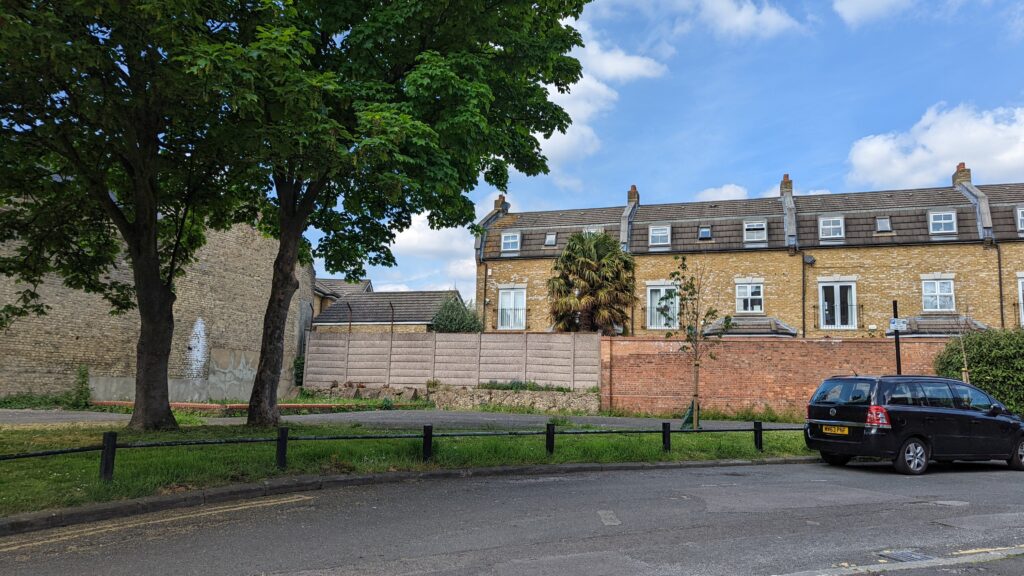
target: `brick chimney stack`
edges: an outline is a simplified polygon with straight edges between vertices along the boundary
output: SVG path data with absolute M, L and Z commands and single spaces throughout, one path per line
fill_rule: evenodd
M 955 187 L 960 184 L 972 184 L 971 175 L 971 170 L 967 168 L 964 162 L 960 162 L 952 176 L 952 185 Z
M 499 210 L 506 213 L 510 205 L 506 202 L 506 198 L 504 194 L 499 194 L 494 203 L 494 210 Z
M 784 174 L 782 179 L 780 183 L 780 195 L 784 197 L 789 196 L 793 196 L 793 182 L 794 181 L 790 180 L 789 174 Z
M 627 197 L 627 203 L 632 203 L 639 204 L 640 199 L 639 196 L 639 192 L 636 185 L 632 184 L 628 192 Z

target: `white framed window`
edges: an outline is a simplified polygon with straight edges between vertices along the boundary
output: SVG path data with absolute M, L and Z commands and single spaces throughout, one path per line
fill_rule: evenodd
M 764 309 L 763 304 L 763 284 L 736 284 L 736 313 L 762 313 Z
M 744 242 L 749 243 L 762 242 L 766 242 L 767 238 L 767 224 L 765 220 L 744 221 Z
M 1024 231 L 1024 207 L 1016 209 L 1016 217 L 1017 227 L 1018 231 Z
M 700 226 L 698 232 L 698 240 L 708 240 L 712 239 L 712 228 L 709 226 Z
M 552 247 L 556 245 L 557 239 L 557 233 L 553 232 L 546 233 L 544 244 L 545 247 Z
M 856 283 L 850 282 L 826 282 L 819 284 L 819 317 L 820 327 L 827 330 L 850 329 L 857 329 Z
M 647 328 L 653 330 L 666 330 L 678 328 L 678 297 L 676 293 L 676 287 L 672 284 L 647 286 Z
M 888 216 L 876 217 L 876 232 L 883 233 L 892 232 L 891 218 Z
M 930 234 L 955 234 L 957 230 L 956 212 L 948 211 L 944 212 L 929 212 L 929 230 Z
M 525 330 L 526 318 L 526 288 L 499 289 L 498 306 L 498 330 Z
M 1018 308 L 1020 316 L 1020 326 L 1024 327 L 1024 277 L 1018 277 Z
M 844 217 L 840 216 L 827 216 L 825 217 L 819 217 L 819 238 L 824 240 L 837 239 L 843 239 L 845 235 Z
M 501 252 L 514 252 L 519 250 L 520 246 L 520 236 L 519 232 L 506 232 L 501 234 Z
M 661 226 L 649 226 L 649 246 L 668 246 L 670 243 L 671 231 L 671 227 L 663 225 Z
M 923 310 L 932 312 L 943 311 L 955 311 L 955 301 L 953 280 L 924 280 L 922 283 L 923 305 Z

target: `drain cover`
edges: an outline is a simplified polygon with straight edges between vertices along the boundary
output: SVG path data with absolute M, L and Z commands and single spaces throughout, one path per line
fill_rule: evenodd
M 891 551 L 880 553 L 880 556 L 898 562 L 910 562 L 931 560 L 935 557 L 907 550 L 899 550 L 897 551 Z

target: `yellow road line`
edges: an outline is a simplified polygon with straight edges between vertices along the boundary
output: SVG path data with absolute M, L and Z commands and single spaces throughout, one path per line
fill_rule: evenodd
M 231 505 L 224 505 L 212 508 L 200 508 L 195 511 L 177 515 L 167 518 L 114 522 L 98 527 L 86 528 L 65 532 L 58 536 L 0 547 L 0 553 L 65 541 L 77 538 L 99 534 L 123 529 L 160 524 L 182 520 L 192 519 L 230 512 L 313 500 L 312 496 L 294 495 Z

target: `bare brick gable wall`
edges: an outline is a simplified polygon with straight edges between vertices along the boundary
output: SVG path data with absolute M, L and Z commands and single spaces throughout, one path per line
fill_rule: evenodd
M 826 378 L 833 375 L 855 373 L 873 375 L 895 373 L 894 342 L 888 339 L 813 339 L 738 338 L 721 340 L 714 347 L 715 359 L 703 359 L 701 371 L 700 397 L 702 408 L 733 412 L 748 408 L 761 410 L 769 407 L 777 411 L 803 411 L 814 389 Z M 678 413 L 684 411 L 692 396 L 692 365 L 688 356 L 679 352 L 679 342 L 660 338 L 604 338 L 601 346 L 602 368 L 601 407 L 656 414 Z M 903 372 L 909 374 L 933 374 L 933 359 L 946 344 L 946 339 L 905 339 L 901 342 Z
M 238 226 L 226 232 L 211 231 L 198 259 L 177 282 L 176 323 L 169 370 L 172 400 L 248 399 L 259 353 L 262 325 L 277 244 L 250 227 Z M 59 278 L 48 278 L 39 291 L 51 309 L 47 316 L 18 319 L 7 332 L 0 332 L 0 397 L 21 392 L 56 393 L 73 386 L 78 365 L 88 366 L 95 399 L 126 399 L 133 393 L 138 316 L 133 312 L 113 317 L 101 297 L 62 287 Z M 300 311 L 312 302 L 313 269 L 304 266 L 296 272 L 301 285 L 293 298 L 285 338 L 285 357 L 281 389 L 283 395 L 291 390 L 292 366 L 301 338 L 299 326 L 312 315 Z M 0 301 L 10 301 L 16 286 L 8 279 L 0 277 Z M 124 280 L 130 280 L 129 270 L 123 270 Z

